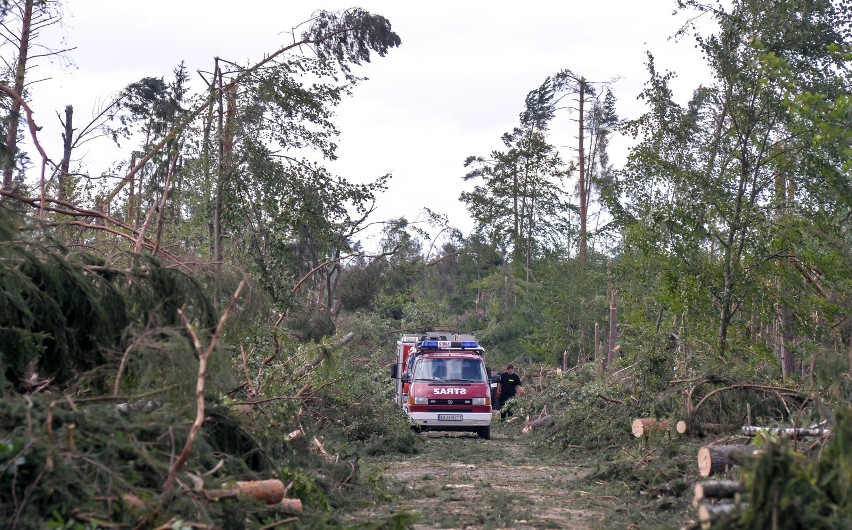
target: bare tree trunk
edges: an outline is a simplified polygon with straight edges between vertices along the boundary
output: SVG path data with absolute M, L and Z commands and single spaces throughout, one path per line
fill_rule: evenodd
M 796 372 L 796 361 L 792 346 L 793 337 L 792 322 L 792 317 L 790 308 L 778 303 L 777 311 L 778 330 L 777 339 L 779 359 L 782 367 L 782 378 L 786 381 L 790 376 Z
M 3 189 L 8 190 L 12 188 L 12 182 L 15 166 L 15 160 L 17 148 L 17 136 L 20 119 L 21 104 L 18 100 L 12 99 L 7 122 L 7 134 L 4 157 L 3 170 Z M 18 56 L 15 71 L 14 91 L 22 97 L 25 79 L 26 67 L 28 56 L 34 0 L 25 0 L 23 14 Z
M 214 250 L 213 260 L 217 271 L 221 271 L 221 265 L 223 260 L 222 237 L 222 216 L 223 198 L 222 198 L 225 167 L 224 150 L 225 139 L 224 138 L 224 109 L 222 89 L 223 87 L 222 74 L 220 70 L 217 57 L 214 71 L 215 81 L 218 85 L 218 120 L 217 135 L 219 139 L 218 168 L 217 166 L 217 180 L 213 222 L 214 230 L 213 246 Z
M 584 136 L 584 95 L 586 82 L 584 77 L 581 77 L 579 81 L 579 179 L 578 185 L 580 196 L 580 218 L 579 241 L 578 257 L 581 262 L 585 262 L 587 257 L 587 230 L 586 226 L 587 220 L 586 178 L 585 169 Z
M 595 322 L 594 327 L 594 356 L 593 361 L 598 362 L 599 360 L 599 353 L 600 331 L 600 327 L 598 322 Z
M 621 353 L 617 343 L 617 292 L 613 287 L 610 291 L 609 327 L 608 352 L 607 366 L 610 367 L 614 361 L 616 357 Z
M 57 196 L 59 200 L 66 201 L 68 197 L 68 186 L 70 162 L 73 144 L 73 108 L 70 104 L 65 107 L 65 118 L 63 138 L 63 157 L 60 164 L 60 171 L 58 177 L 58 187 Z
M 135 217 L 135 210 L 138 206 L 136 205 L 135 188 L 135 175 L 131 175 L 129 183 L 129 192 L 127 212 L 127 223 L 132 224 Z M 135 167 L 136 159 L 136 152 L 134 151 L 131 155 L 130 169 L 131 168 Z

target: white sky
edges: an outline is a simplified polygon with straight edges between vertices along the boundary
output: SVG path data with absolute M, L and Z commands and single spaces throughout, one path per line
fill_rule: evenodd
M 499 137 L 516 125 L 526 94 L 540 85 L 547 76 L 567 68 L 595 82 L 619 78 L 614 87 L 620 118 L 637 117 L 643 110 L 636 98 L 646 80 L 645 51 L 654 53 L 658 69 L 678 72 L 674 86 L 677 99 L 685 101 L 706 75 L 692 39 L 676 42 L 669 39 L 685 20 L 685 15 L 672 16 L 675 0 L 603 0 L 596 2 L 564 2 L 484 0 L 414 2 L 399 0 L 244 0 L 240 2 L 216 0 L 72 0 L 65 5 L 65 37 L 74 66 L 60 70 L 45 63 L 31 77 L 53 77 L 33 87 L 31 101 L 42 140 L 54 160 L 61 159 L 61 126 L 56 116 L 68 103 L 75 107 L 75 125 L 92 115 L 97 105 L 128 84 L 147 76 L 171 78 L 173 68 L 183 59 L 191 72 L 211 69 L 215 55 L 239 63 L 258 59 L 289 41 L 288 32 L 318 9 L 336 10 L 357 6 L 387 17 L 403 43 L 383 58 L 378 57 L 355 73 L 369 77 L 338 110 L 335 122 L 340 130 L 338 160 L 330 168 L 353 182 L 368 181 L 389 172 L 394 174 L 389 191 L 380 198 L 376 221 L 404 215 L 414 221 L 423 205 L 449 215 L 451 223 L 467 234 L 473 225 L 458 197 L 465 186 L 463 160 L 469 155 L 484 155 L 501 146 Z M 566 109 L 555 122 L 553 143 L 564 151 L 574 143 L 575 125 Z M 110 148 L 106 145 L 87 144 L 86 150 L 75 155 L 92 160 Z M 615 140 L 611 154 L 618 167 L 626 151 L 626 139 Z M 89 166 L 92 175 L 100 174 L 106 167 Z

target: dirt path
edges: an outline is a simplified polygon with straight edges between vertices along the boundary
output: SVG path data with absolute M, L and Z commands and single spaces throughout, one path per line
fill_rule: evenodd
M 352 515 L 352 521 L 380 520 L 402 511 L 414 512 L 420 515 L 414 528 L 422 530 L 434 528 L 562 528 L 577 529 L 601 527 L 604 515 L 618 499 L 590 493 L 583 481 L 589 470 L 581 464 L 566 461 L 550 450 L 536 448 L 533 438 L 520 433 L 518 424 L 498 425 L 492 426 L 492 439 L 487 441 L 465 433 L 424 433 L 424 452 L 408 457 L 397 458 L 397 463 L 389 464 L 387 459 L 368 461 L 366 466 L 383 477 L 392 495 L 388 502 L 377 501 L 375 505 Z

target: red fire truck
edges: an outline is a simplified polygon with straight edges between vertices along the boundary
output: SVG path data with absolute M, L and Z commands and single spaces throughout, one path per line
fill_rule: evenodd
M 490 439 L 491 409 L 490 390 L 488 376 L 483 359 L 484 350 L 471 335 L 445 334 L 428 334 L 424 335 L 404 335 L 397 343 L 397 361 L 392 368 L 392 377 L 397 380 L 397 401 L 403 408 L 414 426 L 421 430 L 452 431 L 468 431 L 477 433 L 481 438 Z

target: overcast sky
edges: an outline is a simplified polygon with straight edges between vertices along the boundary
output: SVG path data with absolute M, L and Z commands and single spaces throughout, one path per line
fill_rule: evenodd
M 81 123 L 103 101 L 128 84 L 145 76 L 170 77 L 173 69 L 182 59 L 197 80 L 196 70 L 211 70 L 215 55 L 239 63 L 259 59 L 290 41 L 289 30 L 307 20 L 316 9 L 336 10 L 357 6 L 389 18 L 403 45 L 357 71 L 368 78 L 338 110 L 335 122 L 340 130 L 338 158 L 331 170 L 353 181 L 370 181 L 388 172 L 394 175 L 388 192 L 380 199 L 376 221 L 404 215 L 414 221 L 423 205 L 448 214 L 452 223 L 468 234 L 473 225 L 458 198 L 465 186 L 463 160 L 469 155 L 484 155 L 501 146 L 499 137 L 516 125 L 526 94 L 556 72 L 567 68 L 593 81 L 613 81 L 620 118 L 639 116 L 643 108 L 636 98 L 647 78 L 645 51 L 655 54 L 658 69 L 676 71 L 675 97 L 684 102 L 706 74 L 691 38 L 677 42 L 670 38 L 686 19 L 684 14 L 673 16 L 674 0 L 604 0 L 597 2 L 564 2 L 481 0 L 410 2 L 399 0 L 242 0 L 148 0 L 142 1 L 72 0 L 65 7 L 64 34 L 73 66 L 57 70 L 57 65 L 42 64 L 34 77 L 53 77 L 35 86 L 31 98 L 42 137 L 53 160 L 61 159 L 60 125 L 56 115 L 67 103 L 75 106 L 75 123 Z M 565 109 L 555 123 L 553 143 L 566 153 L 574 141 L 573 114 Z M 619 166 L 626 151 L 626 140 L 617 140 L 613 147 L 613 159 Z M 103 147 L 90 143 L 80 155 L 92 160 Z M 87 167 L 93 175 L 106 168 Z

